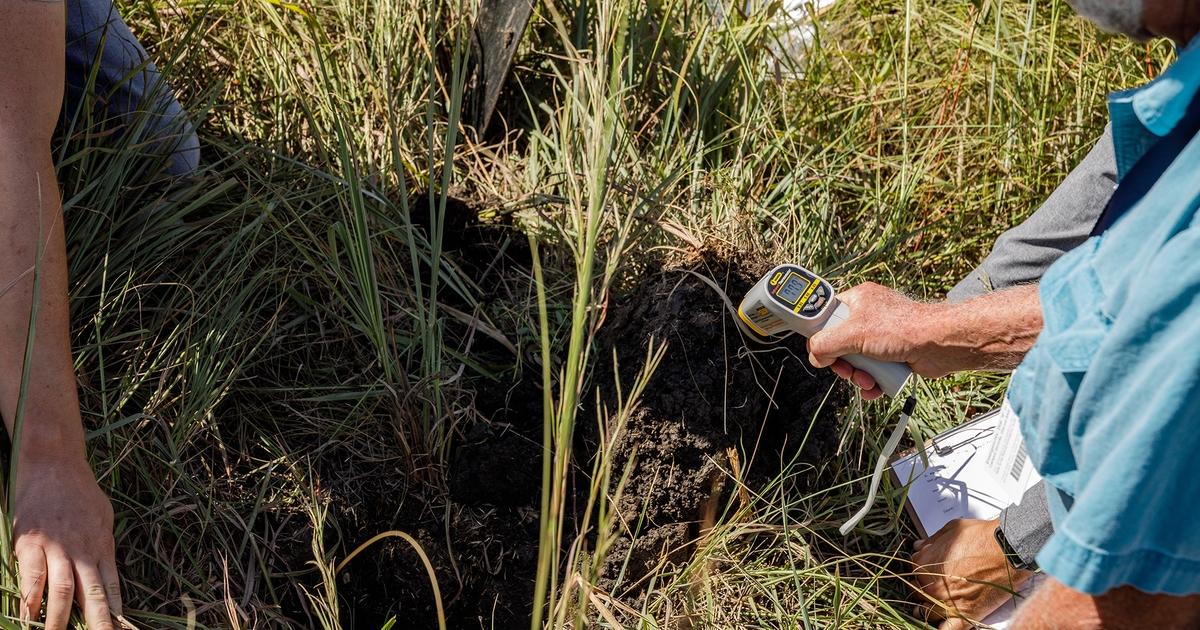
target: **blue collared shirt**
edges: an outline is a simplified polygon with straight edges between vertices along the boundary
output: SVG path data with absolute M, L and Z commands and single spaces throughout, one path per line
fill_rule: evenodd
M 1131 585 L 1144 591 L 1177 595 L 1200 593 L 1200 222 L 1200 138 L 1191 141 L 1147 194 L 1104 234 L 1090 239 L 1049 268 L 1039 287 L 1045 329 L 1014 375 L 1007 395 L 1021 421 L 1023 437 L 1036 468 L 1056 492 L 1047 492 L 1056 531 L 1036 558 L 1043 570 L 1074 590 L 1096 595 L 1118 585 Z M 1119 178 L 1159 139 L 1173 129 L 1200 88 L 1200 37 L 1196 38 L 1161 76 L 1141 88 L 1109 95 Z

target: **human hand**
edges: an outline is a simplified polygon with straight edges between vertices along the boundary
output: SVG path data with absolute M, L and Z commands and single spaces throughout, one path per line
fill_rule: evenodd
M 863 398 L 870 400 L 883 394 L 869 373 L 855 368 L 839 357 L 849 354 L 859 354 L 882 361 L 908 363 L 916 373 L 928 377 L 943 376 L 951 371 L 939 359 L 936 345 L 930 342 L 934 317 L 945 305 L 916 302 L 891 289 L 869 282 L 858 285 L 836 296 L 850 308 L 850 317 L 836 326 L 817 333 L 808 340 L 809 362 L 818 367 L 830 366 L 836 374 L 851 381 L 863 390 Z
M 46 605 L 46 629 L 63 630 L 68 625 L 73 601 L 79 605 L 91 630 L 114 630 L 113 618 L 122 612 L 113 533 L 113 507 L 99 486 L 86 460 L 74 456 L 65 462 L 33 458 L 22 449 L 23 459 L 19 459 L 14 512 L 15 554 L 18 560 L 22 601 L 22 618 L 35 621 L 39 618 L 44 592 Z
M 933 379 L 960 370 L 993 369 L 1007 370 L 1015 368 L 1035 341 L 1042 328 L 1040 301 L 1036 284 L 1014 287 L 955 304 L 916 302 L 897 292 L 873 283 L 864 283 L 836 296 L 850 308 L 850 317 L 838 325 L 813 335 L 808 342 L 810 363 L 818 367 L 830 366 L 834 372 L 863 389 L 863 398 L 870 400 L 883 394 L 869 373 L 854 368 L 839 357 L 849 354 L 860 354 L 877 360 L 906 363 L 919 375 Z
M 915 566 L 914 575 L 919 594 L 931 603 L 919 606 L 919 616 L 934 620 L 943 619 L 938 630 L 967 630 L 975 626 L 967 620 L 982 619 L 1005 603 L 1020 586 L 1032 576 L 1032 572 L 1015 570 L 1009 564 L 994 536 L 999 520 L 956 519 L 950 522 L 928 539 L 915 541 L 912 561 Z

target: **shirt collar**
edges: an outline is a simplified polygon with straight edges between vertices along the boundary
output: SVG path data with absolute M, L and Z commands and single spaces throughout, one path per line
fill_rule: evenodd
M 1185 48 L 1179 51 L 1177 60 L 1155 79 L 1140 88 L 1111 93 L 1108 100 L 1118 167 L 1118 180 L 1122 179 L 1137 160 L 1162 137 L 1168 134 L 1185 114 L 1190 103 L 1200 89 L 1200 35 L 1197 35 Z

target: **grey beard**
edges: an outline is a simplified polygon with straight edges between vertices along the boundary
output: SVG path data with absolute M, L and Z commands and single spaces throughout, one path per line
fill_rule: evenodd
M 1142 19 L 1143 4 L 1141 0 L 1068 0 L 1078 13 L 1093 23 L 1103 31 L 1123 34 L 1136 41 L 1146 41 L 1152 38 L 1152 34 L 1147 31 Z

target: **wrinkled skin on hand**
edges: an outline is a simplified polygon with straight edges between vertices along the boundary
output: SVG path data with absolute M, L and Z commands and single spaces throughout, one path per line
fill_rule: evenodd
M 21 470 L 30 470 L 34 466 L 19 466 L 15 510 L 15 551 L 19 564 L 23 618 L 36 620 L 44 599 L 46 606 L 46 628 L 65 628 L 69 619 L 73 601 L 78 604 L 90 628 L 101 630 L 114 628 L 113 617 L 121 614 L 121 599 L 118 575 L 114 560 L 113 508 L 85 462 L 40 464 L 30 473 L 21 474 Z
M 948 374 L 949 370 L 938 364 L 935 358 L 922 351 L 924 345 L 911 328 L 915 323 L 924 320 L 937 305 L 925 304 L 912 300 L 900 293 L 869 281 L 837 294 L 837 298 L 850 307 L 851 317 L 834 329 L 814 335 L 809 342 L 810 362 L 817 367 L 829 366 L 840 376 L 850 380 L 861 389 L 864 398 L 870 400 L 883 394 L 869 374 L 836 357 L 847 354 L 863 354 L 879 360 L 909 363 L 915 372 L 925 377 L 939 377 Z
M 808 342 L 809 360 L 816 367 L 829 367 L 841 377 L 849 379 L 862 390 L 863 399 L 871 400 L 883 394 L 869 373 L 856 369 L 838 357 L 850 354 L 860 354 L 882 361 L 907 363 L 915 373 L 928 378 L 940 377 L 956 371 L 979 369 L 1013 369 L 1034 343 L 1042 326 L 1040 303 L 1036 286 L 1022 286 L 978 297 L 959 304 L 918 302 L 886 287 L 868 281 L 836 295 L 849 307 L 850 316 L 842 323 L 813 335 Z
M 938 630 L 965 630 L 975 627 L 968 620 L 980 620 L 998 608 L 1010 598 L 1010 592 L 1017 590 L 1034 574 L 1012 569 L 993 535 L 999 520 L 959 519 L 952 521 L 928 539 L 915 541 L 912 560 L 915 567 L 913 575 L 919 591 L 916 595 L 927 602 L 918 607 L 918 618 L 932 620 L 943 619 Z

